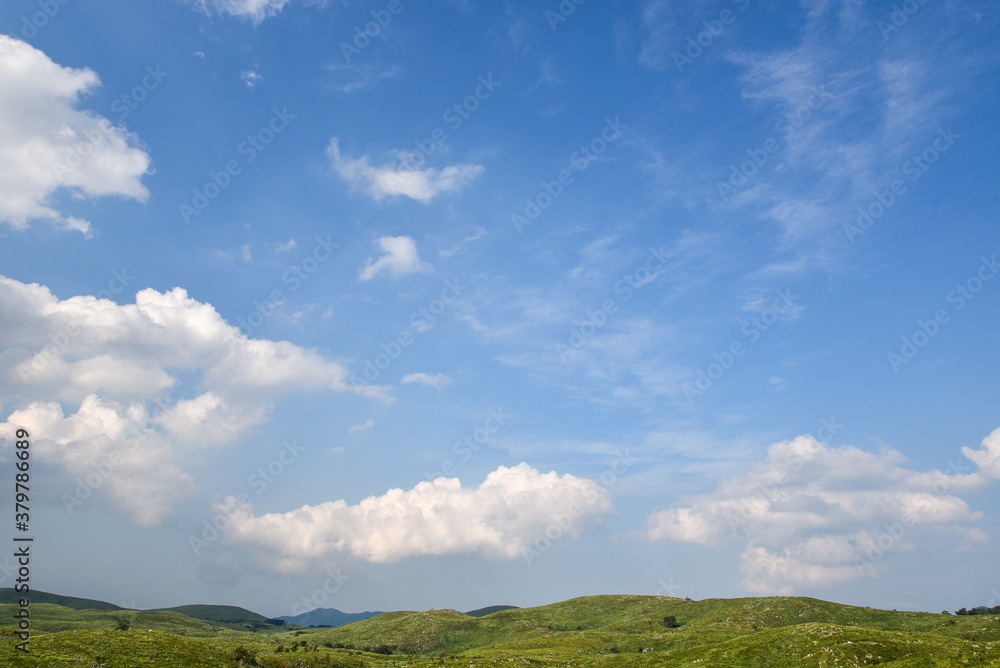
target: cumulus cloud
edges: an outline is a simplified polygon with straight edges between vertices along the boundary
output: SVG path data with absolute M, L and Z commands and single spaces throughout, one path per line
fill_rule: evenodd
M 384 254 L 376 260 L 370 257 L 359 271 L 359 280 L 363 282 L 368 281 L 385 272 L 397 277 L 420 272 L 430 271 L 432 267 L 427 263 L 420 260 L 415 242 L 411 237 L 402 236 L 398 237 L 382 237 L 375 241 Z
M 77 109 L 80 99 L 99 85 L 99 77 L 92 70 L 63 67 L 55 63 L 43 52 L 25 42 L 0 34 L 0 219 L 15 229 L 25 229 L 32 221 L 47 220 L 58 228 L 90 233 L 90 222 L 56 211 L 49 199 L 61 187 L 80 197 L 121 196 L 145 202 L 149 193 L 140 180 L 150 169 L 150 157 L 141 149 L 139 138 L 96 114 Z
M 34 432 L 37 454 L 64 470 L 67 494 L 74 495 L 74 480 L 111 467 L 115 473 L 102 476 L 92 494 L 117 501 L 140 524 L 156 524 L 168 515 L 174 502 L 191 492 L 194 483 L 181 467 L 186 459 L 204 449 L 230 445 L 268 418 L 273 400 L 287 392 L 333 390 L 388 400 L 382 387 L 348 385 L 346 369 L 338 363 L 287 342 L 250 339 L 225 321 L 210 304 L 200 303 L 179 288 L 163 293 L 150 289 L 140 291 L 132 305 L 86 295 L 59 300 L 45 286 L 21 283 L 0 275 L 0 395 L 20 397 L 21 402 L 0 426 L 0 453 L 9 452 L 11 435 L 18 426 Z M 199 380 L 181 383 L 181 373 Z
M 331 166 L 352 189 L 361 189 L 378 202 L 386 197 L 405 196 L 426 203 L 443 193 L 458 192 L 486 170 L 483 166 L 465 163 L 448 166 L 442 169 L 427 168 L 422 170 L 402 166 L 384 165 L 377 167 L 371 165 L 367 156 L 355 160 L 341 153 L 337 136 L 333 137 L 327 149 L 327 153 Z M 405 154 L 404 166 L 411 162 Z
M 968 447 L 963 447 L 962 452 L 967 458 L 976 463 L 983 475 L 987 476 L 992 479 L 996 479 L 1000 480 L 1000 429 L 997 429 L 982 441 L 981 447 L 978 451 Z
M 931 527 L 947 534 L 957 525 L 978 521 L 983 513 L 974 511 L 957 494 L 983 488 L 990 483 L 981 472 L 964 473 L 962 464 L 953 464 L 950 474 L 937 470 L 919 472 L 905 467 L 906 460 L 899 451 L 888 450 L 875 454 L 851 447 L 831 448 L 808 435 L 770 446 L 765 462 L 757 463 L 744 475 L 723 481 L 713 493 L 690 497 L 682 505 L 657 512 L 648 518 L 647 538 L 719 546 L 735 539 L 746 543 L 741 566 L 745 587 L 752 592 L 787 594 L 802 586 L 826 586 L 873 575 L 883 555 L 891 549 L 908 550 L 913 533 Z M 965 534 L 965 541 L 982 538 L 972 529 Z
M 448 385 L 452 385 L 453 381 L 445 375 L 440 373 L 433 375 L 422 373 L 412 373 L 404 376 L 401 380 L 402 384 L 408 384 L 415 383 L 425 385 L 439 390 Z
M 513 559 L 523 556 L 537 540 L 556 529 L 561 537 L 574 538 L 613 511 L 609 492 L 596 482 L 554 472 L 543 474 L 524 463 L 509 468 L 501 466 L 476 488 L 463 488 L 458 478 L 439 478 L 431 482 L 422 482 L 409 491 L 393 489 L 350 506 L 343 500 L 303 507 L 286 513 L 255 516 L 251 505 L 239 504 L 232 496 L 216 509 L 230 516 L 224 540 L 254 549 L 261 564 L 280 573 L 297 573 L 331 556 L 344 554 L 375 563 L 388 563 L 419 556 L 434 555 L 475 554 L 488 558 Z
M 256 25 L 261 23 L 264 19 L 278 14 L 290 0 L 197 0 L 198 4 L 205 13 L 209 14 L 213 11 L 220 14 L 226 14 L 251 21 Z

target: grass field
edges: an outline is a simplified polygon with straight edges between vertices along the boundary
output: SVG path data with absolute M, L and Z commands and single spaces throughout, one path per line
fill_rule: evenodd
M 333 629 L 306 629 L 269 626 L 253 633 L 219 625 L 238 608 L 187 606 L 186 611 L 210 617 L 198 620 L 175 611 L 79 610 L 51 603 L 32 604 L 30 655 L 17 651 L 8 627 L 0 641 L 0 665 L 123 668 L 154 666 L 205 668 L 261 665 L 265 668 L 327 666 L 416 668 L 438 666 L 470 668 L 493 666 L 682 666 L 750 668 L 883 666 L 895 668 L 947 666 L 1000 666 L 1000 617 L 988 615 L 966 616 L 872 610 L 805 598 L 781 597 L 691 601 L 666 597 L 628 596 L 594 596 L 533 608 L 503 610 L 477 618 L 451 610 L 388 613 Z M 0 616 L 11 620 L 17 606 L 0 605 Z M 130 630 L 116 630 L 119 620 L 128 620 Z

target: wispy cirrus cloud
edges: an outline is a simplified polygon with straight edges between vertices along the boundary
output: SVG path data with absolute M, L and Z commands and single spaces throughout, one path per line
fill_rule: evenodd
M 209 14 L 213 12 L 223 15 L 228 15 L 251 21 L 256 25 L 261 23 L 265 19 L 277 15 L 291 0 L 194 0 L 204 13 Z
M 401 380 L 401 384 L 420 384 L 440 390 L 449 385 L 453 384 L 452 379 L 445 375 L 440 373 L 434 375 L 423 373 L 412 373 L 404 376 Z

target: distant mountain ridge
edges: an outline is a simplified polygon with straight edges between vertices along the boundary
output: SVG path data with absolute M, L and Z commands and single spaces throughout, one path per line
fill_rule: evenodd
M 367 611 L 359 613 L 347 613 L 331 608 L 318 608 L 302 614 L 293 616 L 281 616 L 276 618 L 291 624 L 303 626 L 323 626 L 338 627 L 346 624 L 371 618 L 385 613 L 380 611 Z

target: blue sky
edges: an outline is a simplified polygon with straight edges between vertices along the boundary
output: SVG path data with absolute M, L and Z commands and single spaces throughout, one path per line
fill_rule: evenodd
M 1000 273 L 997 8 L 990 2 L 558 2 L 211 0 L 150 3 L 8 0 L 0 12 L 0 456 L 12 481 L 17 428 L 31 432 L 35 587 L 141 607 L 207 602 L 238 604 L 274 616 L 330 606 L 349 611 L 544 604 L 578 595 L 624 593 L 711 597 L 794 594 L 880 607 L 934 610 L 989 603 L 996 594 L 1000 452 L 996 334 Z

